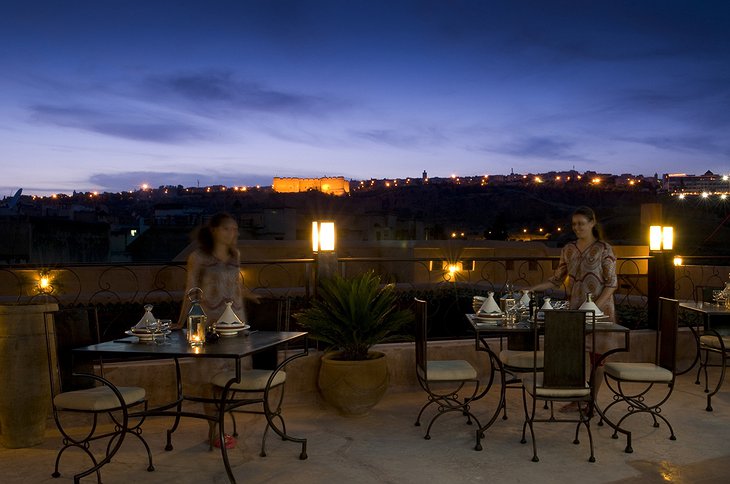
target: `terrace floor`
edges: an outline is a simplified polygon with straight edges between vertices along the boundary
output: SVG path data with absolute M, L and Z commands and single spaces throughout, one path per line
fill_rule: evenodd
M 412 425 L 425 396 L 421 391 L 392 392 L 365 418 L 344 418 L 325 405 L 317 402 L 291 404 L 284 409 L 290 434 L 308 437 L 308 460 L 298 460 L 300 445 L 271 438 L 267 443 L 268 457 L 259 457 L 258 450 L 263 425 L 261 416 L 238 415 L 241 432 L 238 448 L 230 452 L 233 470 L 238 482 L 354 483 L 489 482 L 530 482 L 637 483 L 647 484 L 665 482 L 694 483 L 725 483 L 730 475 L 730 384 L 713 399 L 714 412 L 705 412 L 705 398 L 700 386 L 694 385 L 694 374 L 679 376 L 677 388 L 663 411 L 675 427 L 677 441 L 669 441 L 667 427 L 653 428 L 649 420 L 639 418 L 631 424 L 634 431 L 633 454 L 624 454 L 625 439 L 612 440 L 610 427 L 592 424 L 597 462 L 588 463 L 587 437 L 577 446 L 572 444 L 573 424 L 537 424 L 539 463 L 531 462 L 531 445 L 519 443 L 523 418 L 520 391 L 511 391 L 508 395 L 509 420 L 498 419 L 487 433 L 481 453 L 474 451 L 474 427 L 466 426 L 462 417 L 455 414 L 444 416 L 435 424 L 430 441 L 423 438 L 425 428 Z M 105 484 L 137 482 L 190 484 L 227 482 L 219 451 L 209 452 L 206 441 L 207 423 L 186 419 L 174 438 L 175 450 L 164 452 L 164 435 L 170 419 L 156 418 L 145 422 L 144 434 L 153 450 L 155 472 L 147 473 L 141 445 L 129 437 L 113 462 L 101 469 Z M 60 479 L 51 479 L 56 450 L 62 441 L 50 420 L 45 444 L 25 449 L 0 449 L 0 473 L 3 483 L 55 483 L 72 482 L 73 469 L 86 464 L 79 452 L 67 454 Z M 493 411 L 497 398 L 490 396 L 475 404 L 475 413 L 481 417 Z M 83 482 L 95 482 L 92 476 Z

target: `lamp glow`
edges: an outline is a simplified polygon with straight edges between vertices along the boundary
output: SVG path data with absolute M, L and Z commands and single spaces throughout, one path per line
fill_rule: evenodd
M 662 227 L 662 248 L 665 250 L 673 250 L 673 227 L 669 226 Z
M 335 227 L 334 222 L 312 222 L 312 246 L 313 252 L 329 252 L 335 250 Z
M 673 250 L 673 227 L 669 226 L 650 226 L 649 243 L 649 248 L 651 251 L 668 250 Z
M 673 260 L 674 265 L 677 266 L 682 266 L 683 264 L 683 259 L 680 257 L 675 257 Z
M 649 236 L 649 250 L 654 251 L 661 250 L 662 234 L 662 230 L 661 226 L 651 226 Z

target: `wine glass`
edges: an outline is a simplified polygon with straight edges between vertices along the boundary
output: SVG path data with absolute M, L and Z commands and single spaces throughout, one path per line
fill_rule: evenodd
M 156 344 L 161 344 L 159 345 L 167 344 L 166 336 L 169 331 L 172 321 L 168 319 L 157 319 L 157 325 L 156 332 L 153 333 L 153 338 Z M 161 337 L 161 340 L 158 341 L 158 337 Z
M 724 295 L 723 290 L 712 290 L 712 298 L 716 305 L 718 306 L 722 306 L 725 298 Z

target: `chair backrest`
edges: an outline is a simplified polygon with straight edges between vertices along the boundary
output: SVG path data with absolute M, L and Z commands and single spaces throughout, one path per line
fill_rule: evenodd
M 678 300 L 659 297 L 659 330 L 657 336 L 657 361 L 658 365 L 673 372 L 676 370 L 677 350 L 678 318 L 678 314 L 679 304 Z
M 415 298 L 414 301 L 415 323 L 416 358 L 417 373 L 424 378 L 427 376 L 427 326 L 428 310 L 426 301 Z
M 543 381 L 544 387 L 555 388 L 578 388 L 585 387 L 586 381 L 585 354 L 586 312 L 575 310 L 545 310 L 543 348 L 544 352 Z
M 76 307 L 45 313 L 46 342 L 52 391 L 54 395 L 61 392 L 93 387 L 94 381 L 84 378 L 73 377 L 73 372 L 93 373 L 95 360 L 72 356 L 72 348 L 98 343 L 100 340 L 98 318 L 95 308 L 91 307 Z

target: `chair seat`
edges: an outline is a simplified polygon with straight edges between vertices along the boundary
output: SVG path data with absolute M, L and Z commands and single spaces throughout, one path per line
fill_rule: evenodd
M 54 397 L 53 402 L 57 409 L 67 410 L 88 411 L 105 411 L 120 408 L 120 404 L 119 400 L 112 390 L 107 386 L 101 386 L 88 389 L 72 391 L 59 394 Z M 146 395 L 145 389 L 138 387 L 116 387 L 122 396 L 125 404 L 127 406 L 143 401 Z
M 273 371 L 274 370 L 256 369 L 241 371 L 241 382 L 232 384 L 230 389 L 240 391 L 264 391 L 267 383 Z M 211 381 L 212 384 L 219 387 L 225 387 L 228 382 L 236 376 L 235 371 L 223 371 L 214 375 Z M 270 386 L 273 387 L 283 384 L 286 380 L 286 373 L 280 370 L 275 376 Z
M 627 381 L 648 382 L 670 382 L 673 377 L 672 372 L 664 368 L 653 363 L 634 363 L 610 362 L 605 364 L 604 369 L 605 374 L 619 380 Z
M 427 377 L 428 381 L 446 381 L 471 380 L 477 378 L 477 373 L 473 366 L 468 362 L 464 360 L 429 360 L 427 363 Z
M 536 376 L 536 380 L 533 384 L 533 374 L 527 374 L 522 377 L 523 386 L 529 394 L 539 397 L 562 398 L 570 398 L 589 397 L 591 393 L 589 385 L 586 382 L 585 387 L 579 388 L 559 388 L 543 387 L 543 374 L 539 372 Z
M 715 349 L 722 350 L 719 337 L 711 335 L 702 335 L 700 338 L 700 342 L 701 346 L 703 346 Z M 722 336 L 722 342 L 726 350 L 730 349 L 730 336 Z
M 522 368 L 532 370 L 535 363 L 535 357 L 534 359 L 535 352 L 531 351 L 509 350 L 502 350 L 499 354 L 500 361 L 505 365 L 514 368 Z M 537 367 L 542 369 L 544 358 L 544 351 L 537 351 Z

